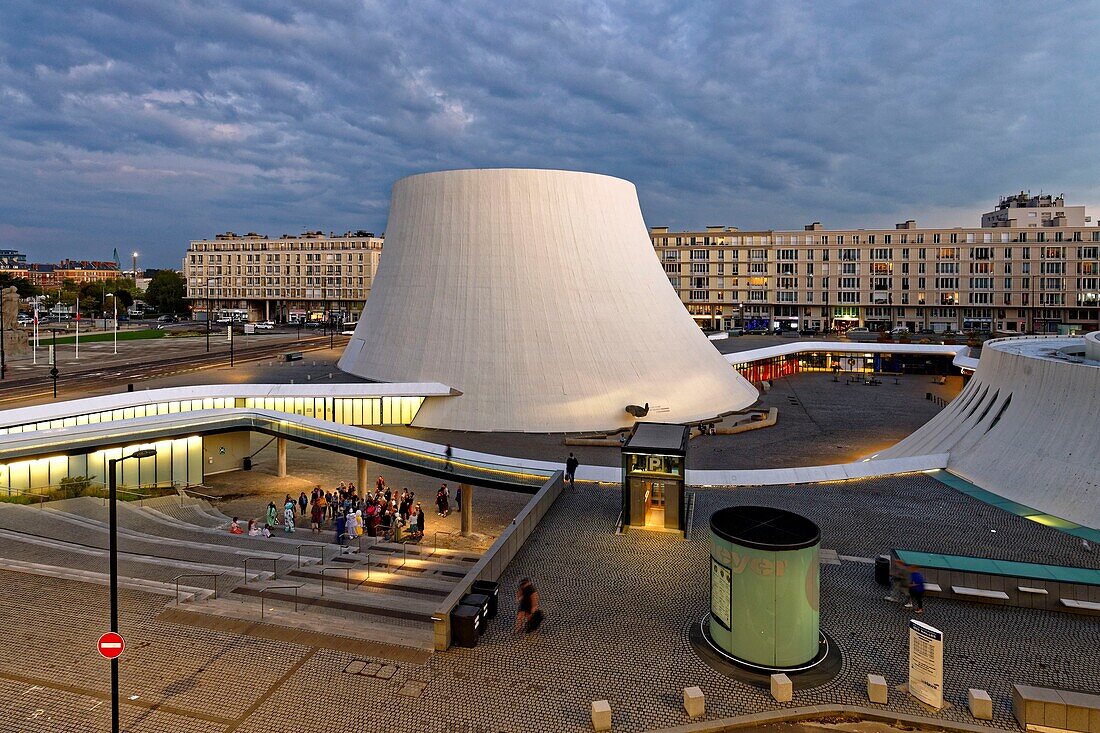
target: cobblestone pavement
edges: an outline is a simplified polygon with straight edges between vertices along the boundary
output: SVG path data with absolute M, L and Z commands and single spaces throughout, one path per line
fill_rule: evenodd
M 272 686 L 312 652 L 308 648 L 268 640 L 158 622 L 155 617 L 168 601 L 162 596 L 121 589 L 120 594 L 120 630 L 128 644 L 120 663 L 120 683 L 126 731 L 222 731 L 242 716 L 254 714 Z M 108 629 L 108 591 L 104 587 L 54 578 L 0 571 L 0 606 L 17 641 L 0 646 L 0 730 L 40 731 L 103 730 L 109 727 L 110 665 L 94 650 L 97 637 Z
M 122 667 L 124 696 L 161 704 L 158 710 L 123 705 L 134 730 L 236 731 L 262 732 L 415 730 L 419 732 L 589 731 L 588 702 L 610 699 L 616 730 L 641 731 L 685 723 L 679 690 L 697 684 L 707 693 L 707 717 L 716 718 L 783 708 L 764 691 L 727 678 L 705 666 L 689 644 L 689 628 L 705 614 L 708 605 L 707 528 L 711 512 L 736 503 L 759 503 L 801 511 L 821 524 L 824 548 L 864 558 L 896 546 L 1098 567 L 1100 556 L 1084 552 L 1078 541 L 1051 529 L 982 504 L 927 477 L 918 475 L 824 485 L 698 491 L 692 540 L 645 532 L 613 535 L 619 492 L 605 488 L 562 496 L 502 577 L 501 613 L 474 649 L 451 649 L 422 665 L 398 664 L 391 678 L 343 672 L 354 661 L 372 661 L 339 651 L 320 650 L 160 622 L 153 618 L 166 599 L 136 592 L 123 592 L 122 627 L 130 645 Z M 0 572 L 0 607 L 16 624 L 21 643 L 0 652 L 0 711 L 29 731 L 98 729 L 104 714 L 99 702 L 109 683 L 105 664 L 94 651 L 94 639 L 105 625 L 105 588 Z M 1088 617 L 932 599 L 922 619 L 945 632 L 946 697 L 952 707 L 939 714 L 945 720 L 972 722 L 964 702 L 967 687 L 988 688 L 995 702 L 995 727 L 1014 730 L 1008 685 L 1016 682 L 1100 691 L 1100 622 Z M 842 646 L 845 661 L 838 678 L 816 689 L 796 692 L 790 705 L 865 704 L 864 675 L 879 672 L 894 688 L 906 680 L 908 611 L 884 601 L 870 564 L 848 561 L 822 568 L 822 628 Z M 548 617 L 542 632 L 527 638 L 511 630 L 516 605 L 510 593 L 524 575 L 536 579 Z M 888 709 L 917 715 L 929 712 L 895 689 Z

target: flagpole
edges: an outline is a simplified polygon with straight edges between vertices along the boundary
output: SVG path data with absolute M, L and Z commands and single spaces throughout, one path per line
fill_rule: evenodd
M 38 302 L 39 296 L 36 294 L 34 302 L 34 310 L 33 331 L 32 335 L 34 344 L 32 351 L 32 364 L 37 365 L 38 333 Z

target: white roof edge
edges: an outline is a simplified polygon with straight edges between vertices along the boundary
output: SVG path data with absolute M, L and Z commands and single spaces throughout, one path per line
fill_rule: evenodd
M 878 342 L 805 342 L 799 341 L 756 349 L 724 354 L 727 361 L 731 363 L 751 362 L 765 359 L 802 353 L 828 352 L 847 353 L 874 353 L 925 354 L 945 356 L 956 356 L 961 352 L 968 352 L 968 347 L 963 345 L 882 343 Z
M 327 397 L 340 398 L 396 396 L 425 397 L 451 396 L 456 393 L 449 386 L 436 382 L 414 383 L 363 383 L 333 384 L 248 384 L 204 385 L 150 389 L 99 396 L 0 411 L 0 426 L 17 425 L 58 419 L 87 413 L 131 407 L 158 402 L 212 398 L 283 397 Z

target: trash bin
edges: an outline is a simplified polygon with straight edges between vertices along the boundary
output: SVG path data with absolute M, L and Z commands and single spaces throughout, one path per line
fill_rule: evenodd
M 248 471 L 252 470 L 252 458 L 247 456 L 243 460 L 243 470 Z
M 464 596 L 460 602 L 461 604 L 473 607 L 478 609 L 480 625 L 479 630 L 483 634 L 488 620 L 489 596 L 479 593 L 471 593 Z
M 891 559 L 889 554 L 877 556 L 875 560 L 875 582 L 884 586 L 890 586 L 890 567 Z
M 451 641 L 454 646 L 472 648 L 477 645 L 481 625 L 480 621 L 481 613 L 478 607 L 460 604 L 451 611 Z
M 498 612 L 499 594 L 499 583 L 488 581 L 475 581 L 472 586 L 472 591 L 476 593 L 488 596 L 488 608 L 486 618 L 491 619 L 495 618 Z

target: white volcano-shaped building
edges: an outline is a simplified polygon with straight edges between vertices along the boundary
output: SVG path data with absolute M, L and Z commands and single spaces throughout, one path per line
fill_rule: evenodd
M 555 170 L 491 169 L 449 171 L 411 176 L 397 182 L 393 189 L 384 253 L 365 311 L 338 365 L 343 371 L 377 381 L 442 382 L 461 392 L 460 396 L 427 398 L 412 424 L 423 427 L 481 431 L 566 432 L 619 428 L 635 421 L 625 407 L 649 403 L 648 421 L 679 422 L 706 419 L 753 404 L 758 392 L 727 363 L 688 315 L 655 256 L 632 183 L 607 176 Z

